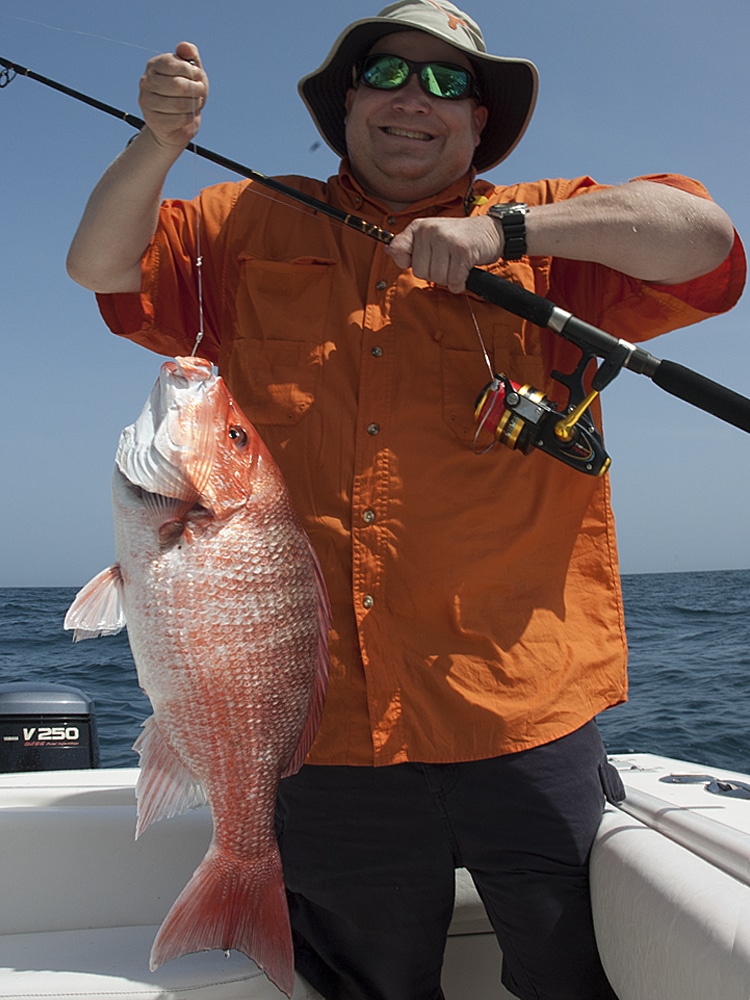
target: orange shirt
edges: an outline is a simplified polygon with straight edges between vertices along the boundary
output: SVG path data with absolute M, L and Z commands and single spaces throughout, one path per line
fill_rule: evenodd
M 480 455 L 473 445 L 475 397 L 490 378 L 473 321 L 475 317 L 495 369 L 564 403 L 568 394 L 549 372 L 571 372 L 581 355 L 573 345 L 473 296 L 452 294 L 399 270 L 380 244 L 243 181 L 209 188 L 194 202 L 165 202 L 158 233 L 144 259 L 142 294 L 100 296 L 101 310 L 112 330 L 165 355 L 190 354 L 198 327 L 195 236 L 199 207 L 205 322 L 201 354 L 216 363 L 240 405 L 262 434 L 279 464 L 321 561 L 333 607 L 331 678 L 323 723 L 309 758 L 314 763 L 384 765 L 410 760 L 440 762 L 480 759 L 539 745 L 567 734 L 626 696 L 626 644 L 608 479 L 583 476 L 535 449 L 528 457 L 500 446 Z M 708 278 L 674 289 L 637 281 L 601 266 L 547 258 L 526 258 L 490 268 L 618 337 L 638 341 L 732 307 L 744 280 L 744 259 L 738 242 L 732 256 Z M 434 214 L 459 217 L 484 211 L 488 202 L 515 200 L 535 205 L 577 196 L 597 188 L 590 179 L 544 181 L 505 188 L 464 180 L 432 199 L 395 214 L 360 191 L 343 164 L 339 176 L 325 183 L 293 176 L 287 183 L 397 233 L 416 217 Z M 659 177 L 664 182 L 707 196 L 701 185 L 683 178 Z

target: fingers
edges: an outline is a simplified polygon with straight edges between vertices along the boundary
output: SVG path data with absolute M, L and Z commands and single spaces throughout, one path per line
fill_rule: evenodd
M 485 218 L 459 219 L 438 218 L 417 220 L 408 226 L 406 230 L 394 238 L 388 249 L 398 267 L 411 267 L 416 277 L 441 285 L 456 293 L 463 291 L 470 269 L 479 263 L 490 263 L 498 258 L 500 250 L 494 222 Z
M 189 42 L 180 41 L 175 48 L 175 55 L 179 58 L 197 65 L 201 66 L 199 52 L 197 46 Z
M 146 123 L 158 141 L 167 145 L 186 145 L 197 133 L 200 123 L 200 114 L 208 95 L 208 79 L 202 67 L 197 47 L 187 42 L 179 42 L 174 53 L 164 53 L 150 60 L 141 79 L 139 102 Z
M 398 267 L 405 269 L 412 265 L 412 256 L 414 241 L 414 227 L 410 226 L 403 232 L 396 236 L 387 247 L 386 252 L 391 256 Z
M 463 247 L 450 244 L 446 238 L 436 234 L 434 239 L 416 239 L 412 258 L 412 271 L 416 276 L 448 288 L 452 292 L 457 293 L 464 290 L 466 280 L 471 265 Z

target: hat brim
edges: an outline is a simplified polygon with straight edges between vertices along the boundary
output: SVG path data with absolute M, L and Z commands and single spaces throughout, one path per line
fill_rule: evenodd
M 481 94 L 481 103 L 488 109 L 488 121 L 474 156 L 474 165 L 479 172 L 489 170 L 507 157 L 515 147 L 526 130 L 535 106 L 538 88 L 538 71 L 529 60 L 492 56 L 456 43 L 454 47 L 466 53 L 476 70 Z M 334 45 L 327 59 L 318 69 L 304 77 L 298 84 L 298 90 L 322 137 L 339 156 L 346 156 L 345 115 L 345 97 L 352 84 L 352 68 L 380 37 L 400 31 L 421 30 L 445 41 L 444 36 L 425 27 L 399 24 L 388 18 L 376 17 L 356 22 L 345 30 Z

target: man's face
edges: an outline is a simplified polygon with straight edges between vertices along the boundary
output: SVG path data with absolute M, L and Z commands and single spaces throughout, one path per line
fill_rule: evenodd
M 487 109 L 471 99 L 452 101 L 426 94 L 421 88 L 418 79 L 414 75 L 398 90 L 382 91 L 361 85 L 348 91 L 346 101 L 346 135 L 348 155 L 355 175 L 365 190 L 397 209 L 437 193 L 468 172 L 487 117 Z M 458 64 L 471 70 L 470 61 L 463 53 L 444 42 L 420 31 L 409 31 L 382 37 L 369 51 L 399 55 L 417 62 L 436 60 Z

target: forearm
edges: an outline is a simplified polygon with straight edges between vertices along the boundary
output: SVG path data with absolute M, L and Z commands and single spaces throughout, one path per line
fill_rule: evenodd
M 173 53 L 164 53 L 150 60 L 140 82 L 139 102 L 146 125 L 106 172 L 90 197 L 68 255 L 68 271 L 73 279 L 91 290 L 103 293 L 140 291 L 140 262 L 157 226 L 163 184 L 169 170 L 199 129 L 201 112 L 208 92 L 208 81 L 201 65 L 198 49 L 189 42 L 180 42 Z
M 533 256 L 552 256 L 600 263 L 637 278 L 662 283 L 679 283 L 708 273 L 720 264 L 730 252 L 734 237 L 732 225 L 726 214 L 715 203 L 666 185 L 647 181 L 635 181 L 620 186 L 592 192 L 563 202 L 533 207 L 529 212 L 526 221 L 528 253 Z
M 673 285 L 706 274 L 718 267 L 731 251 L 735 232 L 727 215 L 714 202 L 657 182 L 635 181 L 615 187 L 600 189 L 560 202 L 531 206 L 526 216 L 526 248 L 529 256 L 565 258 L 602 264 L 636 278 Z M 493 263 L 503 257 L 504 239 L 500 221 L 484 214 L 466 219 L 433 218 L 416 220 L 392 241 L 388 251 L 400 267 L 412 267 L 415 276 L 444 285 L 456 293 L 463 290 L 470 267 Z
M 133 292 L 140 290 L 140 261 L 155 231 L 164 179 L 181 151 L 178 147 L 166 147 L 157 142 L 146 127 L 110 166 L 92 193 L 69 251 L 67 265 L 70 276 L 81 285 L 95 292 Z

